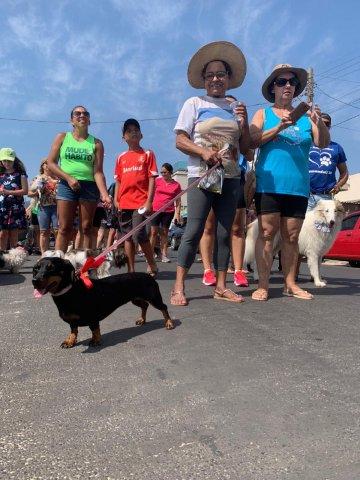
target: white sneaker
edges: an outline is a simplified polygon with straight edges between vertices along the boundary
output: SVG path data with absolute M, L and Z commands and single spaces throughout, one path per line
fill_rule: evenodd
M 162 256 L 161 261 L 163 263 L 169 263 L 172 261 L 166 256 Z

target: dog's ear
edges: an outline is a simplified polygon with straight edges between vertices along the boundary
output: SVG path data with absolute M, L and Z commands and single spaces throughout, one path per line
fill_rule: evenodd
M 63 260 L 63 268 L 64 274 L 68 275 L 70 277 L 74 272 L 74 268 L 72 264 L 69 260 Z

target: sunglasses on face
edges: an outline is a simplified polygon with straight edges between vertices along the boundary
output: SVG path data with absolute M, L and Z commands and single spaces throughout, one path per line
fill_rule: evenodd
M 78 118 L 82 116 L 84 116 L 88 118 L 90 117 L 90 113 L 87 111 L 81 112 L 83 111 L 74 111 L 72 115 L 73 117 L 77 117 Z
M 225 71 L 219 71 L 217 72 L 208 72 L 204 74 L 204 79 L 207 80 L 211 80 L 215 78 L 215 77 L 219 78 L 223 78 L 227 76 L 229 74 Z
M 280 77 L 276 79 L 275 78 L 274 84 L 279 87 L 285 87 L 288 82 L 290 86 L 294 87 L 298 86 L 299 82 L 298 78 L 297 77 L 293 77 L 289 79 L 283 78 L 284 77 Z

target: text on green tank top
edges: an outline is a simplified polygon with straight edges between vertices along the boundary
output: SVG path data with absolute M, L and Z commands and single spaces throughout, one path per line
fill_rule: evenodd
M 95 149 L 95 138 L 90 134 L 86 139 L 80 142 L 75 139 L 70 131 L 65 136 L 60 151 L 60 166 L 63 171 L 78 180 L 94 181 L 94 171 Z

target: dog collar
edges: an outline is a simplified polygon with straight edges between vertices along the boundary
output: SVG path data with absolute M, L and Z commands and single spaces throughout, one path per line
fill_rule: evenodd
M 69 285 L 59 292 L 52 294 L 50 295 L 55 296 L 60 296 L 66 293 L 71 289 L 73 285 Z
M 324 233 L 330 233 L 331 231 L 330 227 L 324 222 L 315 221 L 314 224 L 315 224 L 315 228 L 320 231 Z

